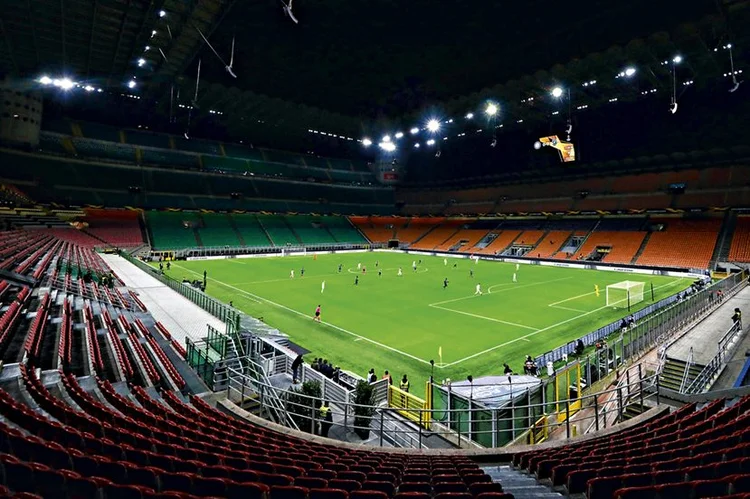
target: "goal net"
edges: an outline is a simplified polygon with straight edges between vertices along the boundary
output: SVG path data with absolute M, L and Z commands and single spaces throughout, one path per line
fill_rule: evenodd
M 623 281 L 618 283 L 606 286 L 606 299 L 608 307 L 621 308 L 627 308 L 644 300 L 644 296 L 645 282 Z

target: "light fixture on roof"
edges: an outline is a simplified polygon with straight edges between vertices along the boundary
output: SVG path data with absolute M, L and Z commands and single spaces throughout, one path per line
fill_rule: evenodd
M 363 140 L 362 138 L 362 143 L 364 147 L 368 147 L 372 145 L 372 141 L 368 138 L 364 138 Z
M 681 55 L 677 55 L 673 57 L 672 61 L 674 64 L 678 64 L 682 62 L 683 59 Z
M 94 91 L 95 89 L 94 87 L 90 85 L 85 85 L 87 86 L 83 87 L 85 91 L 90 92 Z
M 144 52 L 148 52 L 150 50 L 150 46 L 148 45 L 146 45 L 144 49 Z
M 466 114 L 465 118 L 468 119 L 472 119 L 474 116 L 474 114 L 470 112 Z
M 415 143 L 414 146 L 414 148 L 420 148 L 420 143 Z
M 551 90 L 551 95 L 556 98 L 560 98 L 561 97 L 563 93 L 563 89 L 562 88 L 558 86 L 559 87 L 554 87 L 552 91 Z
M 487 108 L 486 106 L 485 112 L 488 116 L 492 117 L 496 115 L 498 111 L 498 107 L 496 104 L 492 103 L 488 103 Z
M 158 31 L 157 33 L 157 30 L 152 30 L 151 37 L 152 38 L 157 35 Z
M 128 88 L 132 89 L 135 88 L 136 84 L 136 81 L 134 80 L 130 80 L 127 84 Z
M 630 77 L 633 76 L 636 72 L 636 68 L 634 67 L 628 67 L 624 70 L 624 74 L 626 77 Z
M 434 119 L 430 119 L 427 124 L 427 128 L 430 132 L 434 133 L 438 131 L 440 128 L 440 123 L 438 120 Z
M 166 11 L 164 10 L 160 10 L 159 13 L 159 17 L 162 18 L 166 16 Z
M 400 139 L 405 135 L 400 131 L 396 133 L 395 136 L 396 139 Z
M 52 80 L 54 81 L 52 82 L 57 81 L 57 86 L 62 89 L 65 90 L 69 90 L 75 86 L 75 82 L 66 77 L 59 80 Z
M 139 67 L 143 67 L 146 63 L 146 60 L 143 58 L 139 58 L 137 62 Z
M 428 140 L 427 140 L 426 144 L 431 146 L 435 144 L 435 140 L 434 139 L 430 139 Z
M 39 83 L 40 83 L 44 85 L 48 85 L 52 84 L 53 81 L 49 76 L 45 75 L 38 79 Z
M 388 141 L 388 142 L 384 141 L 380 143 L 379 142 L 378 146 L 385 151 L 390 152 L 392 152 L 396 150 L 396 145 L 392 142 Z
M 415 127 L 414 127 L 410 129 L 410 133 L 413 135 L 417 134 L 419 132 L 419 128 Z
M 382 139 L 382 142 L 389 142 L 391 141 L 391 137 L 389 135 L 385 135 Z

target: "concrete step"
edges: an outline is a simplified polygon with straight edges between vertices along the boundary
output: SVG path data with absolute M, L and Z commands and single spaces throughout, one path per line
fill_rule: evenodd
M 502 486 L 504 491 L 512 494 L 517 499 L 547 499 L 560 498 L 564 496 L 539 483 L 534 477 L 515 470 L 508 466 L 491 466 L 482 468 L 495 482 L 499 482 Z

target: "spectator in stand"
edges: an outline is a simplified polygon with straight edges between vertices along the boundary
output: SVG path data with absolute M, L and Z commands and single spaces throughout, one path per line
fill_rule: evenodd
M 377 381 L 377 377 L 374 368 L 371 368 L 369 372 L 368 371 L 367 382 L 371 384 L 376 382 Z
M 316 371 L 319 371 L 320 369 L 320 360 L 319 358 L 315 358 L 311 364 L 311 368 Z
M 577 356 L 580 357 L 583 353 L 585 349 L 585 345 L 581 339 L 579 339 L 577 343 L 575 351 Z
M 387 379 L 390 386 L 391 385 L 393 384 L 392 376 L 390 375 L 388 370 L 385 370 L 384 372 L 383 379 Z
M 321 436 L 327 437 L 330 429 L 332 425 L 332 413 L 328 401 L 324 401 L 319 410 L 319 414 L 321 422 Z
M 298 354 L 292 363 L 291 368 L 293 372 L 293 384 L 297 384 L 299 379 L 299 370 L 303 362 L 303 355 Z
M 742 313 L 740 309 L 735 307 L 734 311 L 734 315 L 733 313 L 732 319 L 734 323 L 739 325 L 738 327 L 742 328 L 741 319 Z
M 338 367 L 337 365 L 334 369 L 332 376 L 332 380 L 337 383 L 339 383 L 340 379 L 340 375 L 341 373 L 339 365 Z
M 503 364 L 504 369 L 504 373 L 505 375 L 509 375 L 513 374 L 513 372 L 510 366 L 506 363 Z

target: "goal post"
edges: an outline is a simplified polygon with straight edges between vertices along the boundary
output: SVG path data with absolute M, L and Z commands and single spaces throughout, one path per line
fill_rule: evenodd
M 618 283 L 612 284 L 606 287 L 606 303 L 608 307 L 630 309 L 630 307 L 644 300 L 644 295 L 645 283 L 634 281 L 623 281 Z

